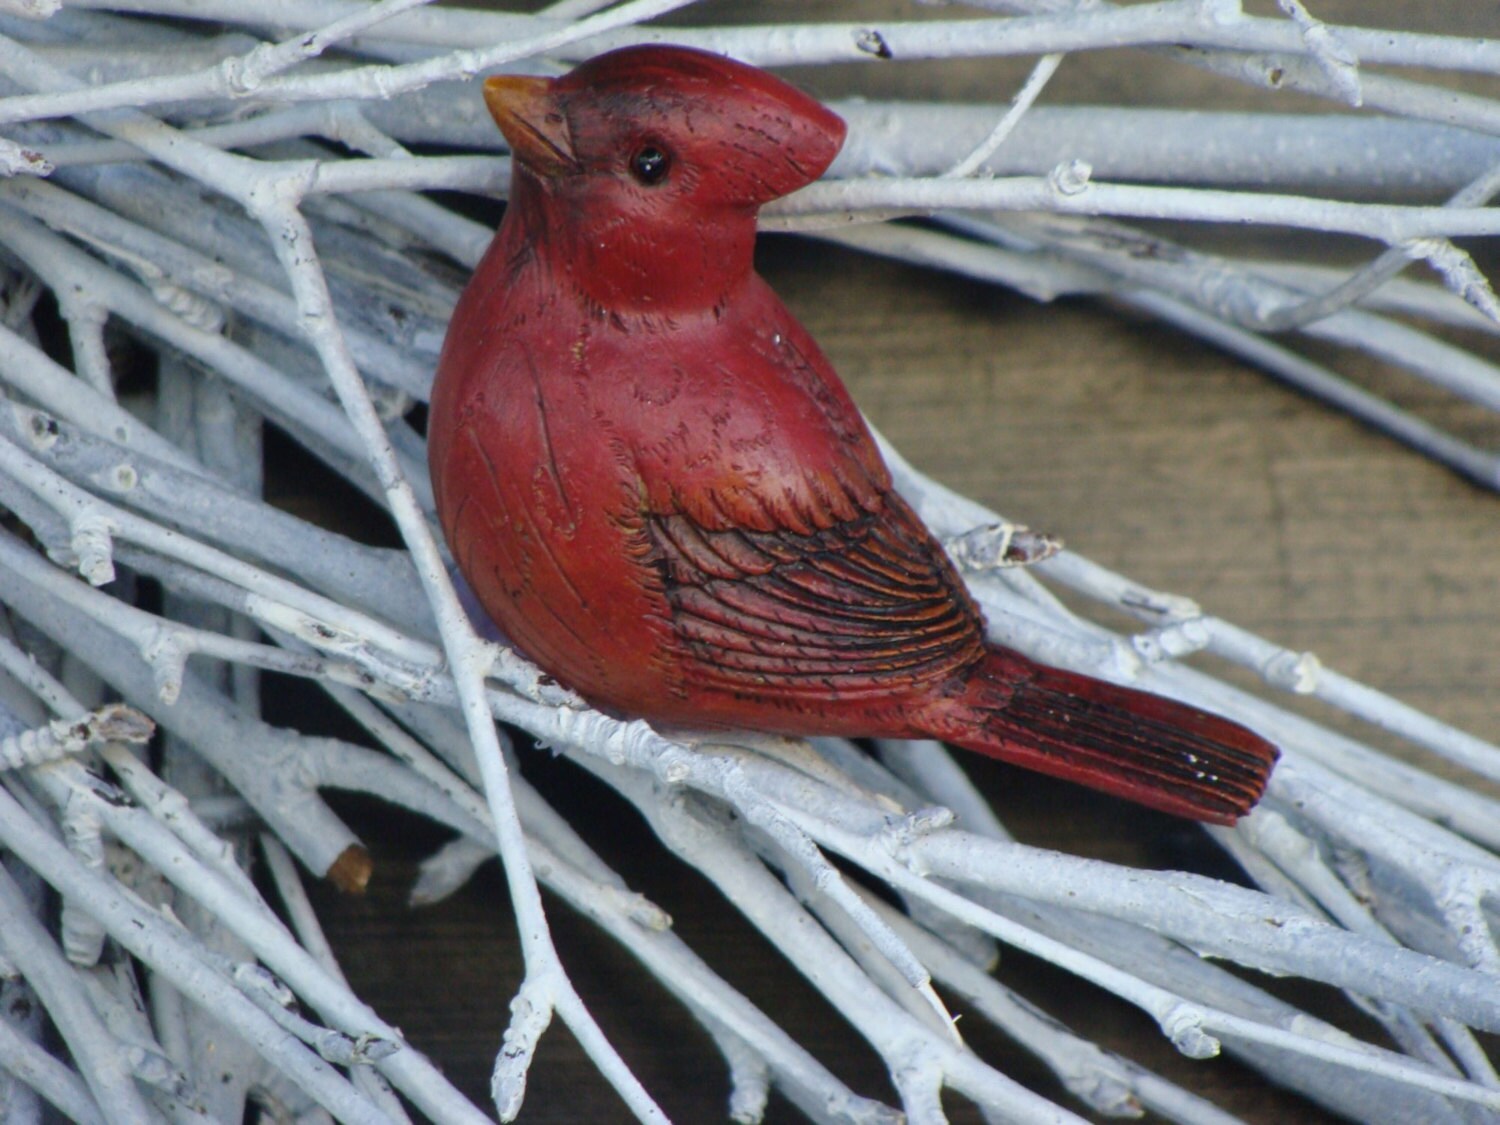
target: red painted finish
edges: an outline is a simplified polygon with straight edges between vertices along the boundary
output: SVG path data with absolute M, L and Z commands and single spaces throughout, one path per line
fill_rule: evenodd
M 747 728 L 785 733 L 937 738 L 1187 816 L 1229 824 L 1259 799 L 1278 751 L 1244 727 L 1176 702 L 1040 665 L 983 641 L 983 619 L 940 546 L 900 497 L 849 395 L 820 349 L 752 268 L 757 207 L 817 179 L 843 143 L 844 122 L 808 96 L 758 69 L 686 48 L 646 46 L 608 53 L 557 79 L 491 78 L 485 96 L 516 157 L 512 200 L 496 237 L 457 306 L 440 362 L 429 421 L 430 460 L 440 516 L 455 557 L 483 607 L 525 654 L 603 710 L 684 728 Z

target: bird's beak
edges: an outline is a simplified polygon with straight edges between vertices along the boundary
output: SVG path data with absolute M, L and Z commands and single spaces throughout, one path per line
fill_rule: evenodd
M 509 143 L 516 159 L 533 171 L 544 176 L 558 176 L 578 171 L 579 165 L 574 151 L 566 117 L 558 103 L 552 79 L 519 75 L 500 75 L 486 79 L 483 92 L 487 106 L 497 124 Z

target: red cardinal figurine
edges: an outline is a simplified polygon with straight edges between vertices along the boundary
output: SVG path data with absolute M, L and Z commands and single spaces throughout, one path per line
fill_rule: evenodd
M 1230 824 L 1260 798 L 1278 751 L 1245 727 L 1176 702 L 1042 665 L 984 640 L 984 621 L 942 548 L 899 495 L 853 402 L 823 353 L 752 267 L 758 207 L 816 180 L 840 149 L 846 127 L 834 113 L 775 77 L 722 57 L 684 48 L 640 45 L 604 54 L 557 79 L 505 75 L 485 82 L 485 100 L 515 154 L 512 198 L 497 235 L 457 305 L 442 353 L 430 408 L 430 461 L 440 518 L 456 559 L 484 609 L 525 655 L 603 710 L 677 727 L 751 729 L 798 735 L 933 737 L 1187 817 Z

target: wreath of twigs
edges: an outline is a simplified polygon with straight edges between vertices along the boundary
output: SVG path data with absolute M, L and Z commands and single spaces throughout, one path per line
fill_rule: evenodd
M 722 1049 L 735 1121 L 758 1121 L 773 1086 L 816 1121 L 940 1121 L 945 1087 L 999 1121 L 1077 1120 L 979 1058 L 957 1034 L 937 988 L 1022 1041 L 1092 1110 L 1205 1123 L 1231 1119 L 1200 1097 L 1054 1023 L 986 973 L 996 943 L 1029 951 L 1139 1006 L 1190 1057 L 1225 1052 L 1357 1121 L 1474 1122 L 1500 1114 L 1500 1082 L 1473 1031 L 1500 1032 L 1500 803 L 1465 779 L 1500 780 L 1500 750 L 1270 642 L 1065 551 L 1025 569 L 1001 567 L 1023 532 L 890 457 L 902 490 L 952 549 L 1002 641 L 1045 659 L 1193 700 L 1255 726 L 1285 748 L 1264 805 L 1234 830 L 1211 830 L 1264 893 L 1197 876 L 1125 868 L 1017 844 L 938 745 L 883 747 L 875 759 L 839 742 L 683 744 L 591 711 L 470 627 L 446 575 L 413 408 L 425 398 L 460 267 L 472 267 L 491 233 L 423 192 L 504 193 L 509 167 L 470 79 L 503 64 L 546 72 L 631 40 L 683 41 L 767 66 L 1016 55 L 1039 59 L 1008 106 L 841 103 L 852 139 L 828 178 L 767 212 L 766 224 L 1013 286 L 1036 297 L 1103 293 L 1234 351 L 1493 487 L 1497 460 L 1349 383 L 1298 348 L 1306 337 L 1364 352 L 1476 402 L 1500 404 L 1500 371 L 1435 330 L 1495 331 L 1495 294 L 1455 238 L 1500 234 L 1500 103 L 1419 76 L 1500 73 L 1500 41 L 1325 25 L 1296 0 L 1254 17 L 1230 0 L 1143 3 L 989 0 L 907 21 L 675 28 L 658 21 L 685 0 L 562 1 L 535 15 L 429 8 L 407 0 L 0 0 L 0 566 L 0 1112 L 34 1122 L 48 1105 L 76 1122 L 241 1121 L 248 1097 L 284 1120 L 467 1122 L 517 1115 L 537 1042 L 558 1016 L 640 1120 L 664 1118 L 581 1002 L 549 936 L 539 882 L 594 921 L 690 1010 Z M 448 895 L 498 852 L 508 880 L 527 968 L 494 1069 L 494 1107 L 475 1106 L 343 982 L 292 862 L 349 887 L 369 876 L 369 856 L 319 794 L 328 787 L 372 793 L 450 827 L 454 840 L 424 863 L 419 898 Z M 508 728 L 527 732 L 622 793 L 672 852 L 707 877 L 852 1023 L 889 1067 L 900 1109 L 851 1092 L 783 1028 L 718 977 L 509 766 Z M 1323 117 L 1033 105 L 1065 54 L 1128 47 L 1232 81 L 1326 97 L 1343 112 Z M 261 496 L 261 438 L 269 422 L 390 512 L 406 550 L 375 550 L 270 506 Z M 1201 224 L 1225 222 L 1358 236 L 1372 248 L 1360 267 L 1231 258 L 1192 247 Z M 369 734 L 367 746 L 269 725 L 258 716 L 260 669 L 311 679 Z M 1390 1046 L 1355 1039 L 1211 961 L 1333 984 L 1381 1024 Z M 1275 705 L 1276 692 L 1308 694 L 1448 760 L 1447 781 Z M 1178 661 L 1207 650 L 1259 672 L 1268 691 L 1253 696 Z M 115 367 L 121 339 L 155 365 L 150 394 L 123 395 Z M 1124 637 L 1062 607 L 1051 586 L 1142 622 Z M 886 884 L 903 913 L 843 876 L 830 855 Z M 246 873 L 258 855 L 280 900 L 273 910 Z M 56 307 L 67 345 L 47 337 L 42 310 Z M 1417 260 L 1431 281 L 1396 276 Z

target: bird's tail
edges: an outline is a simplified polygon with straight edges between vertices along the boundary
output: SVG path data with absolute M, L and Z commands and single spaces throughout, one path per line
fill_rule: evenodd
M 1233 721 L 1166 698 L 1032 662 L 1008 650 L 991 650 L 969 677 L 962 694 L 948 699 L 933 733 L 964 748 L 1108 792 L 1169 813 L 1218 824 L 1230 824 L 1248 812 L 1261 797 L 1279 752 L 1272 743 Z

